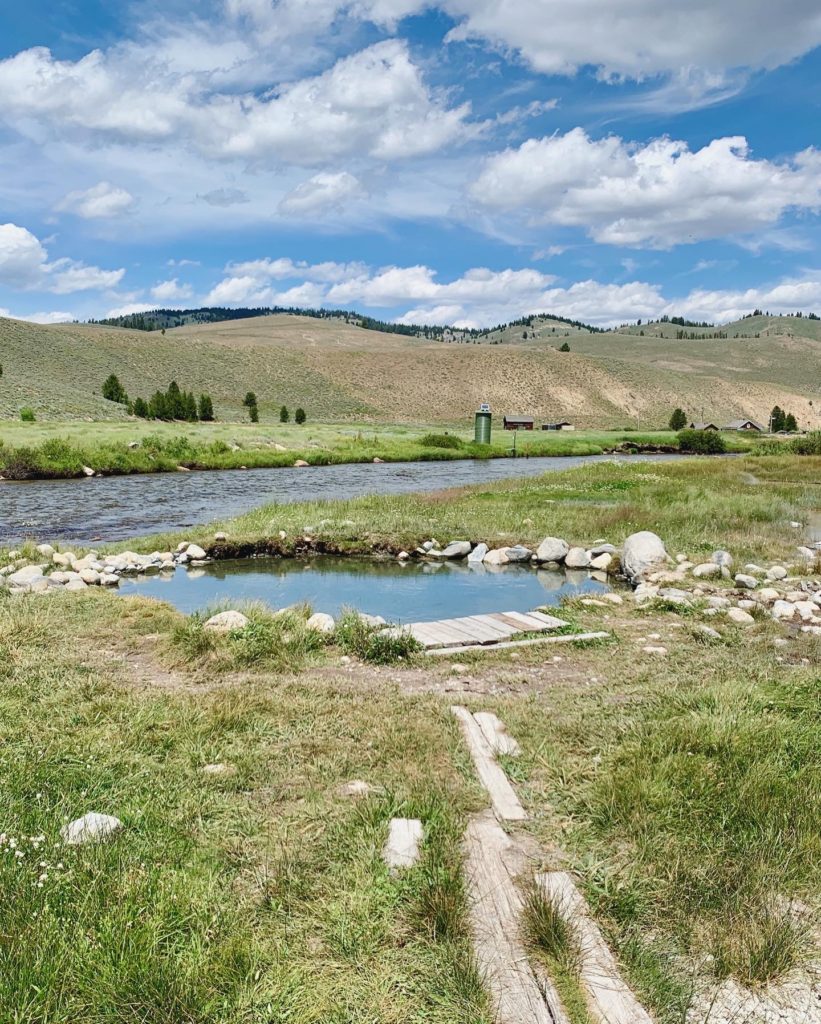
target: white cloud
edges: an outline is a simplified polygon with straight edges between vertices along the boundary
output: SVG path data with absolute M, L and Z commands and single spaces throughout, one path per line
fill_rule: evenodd
M 223 91 L 212 75 L 176 71 L 135 46 L 91 53 L 77 62 L 56 60 L 46 48 L 34 48 L 0 62 L 0 118 L 26 133 L 34 121 L 57 138 L 76 138 L 79 131 L 89 143 L 161 144 L 187 145 L 209 158 L 297 164 L 305 166 L 320 165 L 351 155 L 393 160 L 432 153 L 477 131 L 466 123 L 470 106 L 448 107 L 446 97 L 430 91 L 403 41 L 390 38 L 339 60 L 325 72 L 260 94 Z
M 227 207 L 246 203 L 250 202 L 248 195 L 244 190 L 233 188 L 219 188 L 198 196 L 198 198 L 215 207 Z
M 38 312 L 26 315 L 15 314 L 4 308 L 0 308 L 0 317 L 8 318 L 46 325 L 73 322 L 76 318 L 73 313 L 67 312 L 54 311 L 48 312 Z
M 732 68 L 772 68 L 788 62 L 821 44 L 821 15 L 816 0 L 785 0 L 779 5 L 766 0 L 694 0 L 686 5 L 665 0 L 633 0 L 628 4 L 597 0 L 440 0 L 438 5 L 454 16 L 464 18 L 450 34 L 450 39 L 483 39 L 505 50 L 517 51 L 536 71 L 552 74 L 572 74 L 585 66 L 593 66 L 606 78 L 624 77 L 638 79 L 694 67 L 718 73 Z
M 520 211 L 535 222 L 584 227 L 595 241 L 609 244 L 666 248 L 681 243 L 758 231 L 773 226 L 789 209 L 821 210 L 821 150 L 807 149 L 785 163 L 752 159 L 744 137 L 720 138 L 693 153 L 685 143 L 662 138 L 643 145 L 628 143 L 615 136 L 592 141 L 580 127 L 563 134 L 531 140 L 489 158 L 471 191 L 475 200 L 490 211 Z
M 156 304 L 151 304 L 135 302 L 136 303 L 128 303 L 122 306 L 109 309 L 105 315 L 105 318 L 113 318 L 135 314 L 150 311 L 156 309 Z
M 660 284 L 637 280 L 621 283 L 600 282 L 592 279 L 565 284 L 535 270 L 472 268 L 450 281 L 440 282 L 434 269 L 423 265 L 372 269 L 359 264 L 306 264 L 282 258 L 275 260 L 264 259 L 226 267 L 227 277 L 217 284 L 206 299 L 207 304 L 247 304 L 390 310 L 389 317 L 401 323 L 449 324 L 462 327 L 490 326 L 540 312 L 550 312 L 604 327 L 636 320 L 681 315 L 695 319 L 721 322 L 737 318 L 757 307 L 776 312 L 821 311 L 821 270 L 768 286 L 735 291 L 697 289 L 678 297 L 665 295 Z
M 176 277 L 159 283 L 151 289 L 151 297 L 160 302 L 165 302 L 179 300 L 185 300 L 191 298 L 193 293 L 191 286 L 187 284 L 181 284 Z
M 98 219 L 115 217 L 130 212 L 137 202 L 129 192 L 106 181 L 102 181 L 89 189 L 72 191 L 55 208 L 61 212 L 72 212 L 85 219 Z
M 0 224 L 0 284 L 24 290 L 39 290 L 62 294 L 98 288 L 111 288 L 118 284 L 124 275 L 124 269 L 109 271 L 64 257 L 49 263 L 46 248 L 29 230 L 11 223 Z
M 366 192 L 357 178 L 348 172 L 321 172 L 298 185 L 280 201 L 278 208 L 281 213 L 288 215 L 312 215 L 320 212 L 342 208 L 348 201 L 365 196 Z

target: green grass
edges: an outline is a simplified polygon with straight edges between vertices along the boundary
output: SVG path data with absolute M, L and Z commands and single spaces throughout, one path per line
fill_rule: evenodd
M 448 434 L 425 434 L 423 429 L 384 425 L 363 430 L 341 424 L 264 426 L 248 423 L 190 424 L 137 421 L 121 423 L 70 424 L 58 423 L 0 423 L 0 473 L 10 479 L 81 477 L 85 466 L 107 475 L 177 471 L 181 466 L 187 469 L 248 469 L 292 466 L 298 458 L 315 465 L 371 462 L 377 458 L 384 462 L 498 458 L 512 455 L 513 434 L 497 430 L 491 445 L 477 445 L 465 429 Z M 533 432 L 518 432 L 515 441 L 517 456 L 597 455 L 618 448 L 624 443 L 677 446 L 677 436 L 670 432 L 636 434 L 627 432 L 581 431 L 570 434 Z M 745 451 L 752 442 L 743 438 L 731 440 L 731 449 Z

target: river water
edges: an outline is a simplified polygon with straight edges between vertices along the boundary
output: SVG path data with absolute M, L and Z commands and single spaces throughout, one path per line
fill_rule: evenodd
M 601 461 L 656 462 L 682 458 L 676 455 L 636 455 L 617 460 L 614 456 L 589 456 L 342 465 L 304 468 L 283 468 L 134 475 L 48 481 L 0 482 L 0 543 L 8 545 L 27 539 L 87 542 L 123 540 L 156 532 L 176 530 L 237 515 L 264 504 L 351 498 L 368 494 L 400 494 L 526 477 Z

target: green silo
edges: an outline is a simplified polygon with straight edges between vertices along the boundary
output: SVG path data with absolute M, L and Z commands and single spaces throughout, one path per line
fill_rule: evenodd
M 491 444 L 491 427 L 492 417 L 489 405 L 483 404 L 475 414 L 475 433 L 474 438 L 476 443 L 483 444 Z

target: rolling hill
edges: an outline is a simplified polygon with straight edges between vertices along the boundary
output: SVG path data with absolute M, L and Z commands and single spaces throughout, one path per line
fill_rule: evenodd
M 807 319 L 788 317 L 746 319 L 720 329 L 729 337 L 714 338 L 715 329 L 693 330 L 694 339 L 677 340 L 675 324 L 650 325 L 596 333 L 547 318 L 534 318 L 525 341 L 521 324 L 486 336 L 481 343 L 436 341 L 363 329 L 340 320 L 280 314 L 148 332 L 97 325 L 44 326 L 0 319 L 0 418 L 18 418 L 20 406 L 31 405 L 40 419 L 111 419 L 125 416 L 125 408 L 103 400 L 99 391 L 107 374 L 116 373 L 131 396 L 146 396 L 175 378 L 185 389 L 212 393 L 218 418 L 242 418 L 241 400 L 248 389 L 257 392 L 263 420 L 273 417 L 281 404 L 304 406 L 312 419 L 463 424 L 482 401 L 489 401 L 496 413 L 528 413 L 537 418 L 566 418 L 589 427 L 662 426 L 679 404 L 694 418 L 754 417 L 764 421 L 775 403 L 792 410 L 803 427 L 821 427 L 821 323 Z M 557 351 L 565 340 L 573 351 Z

